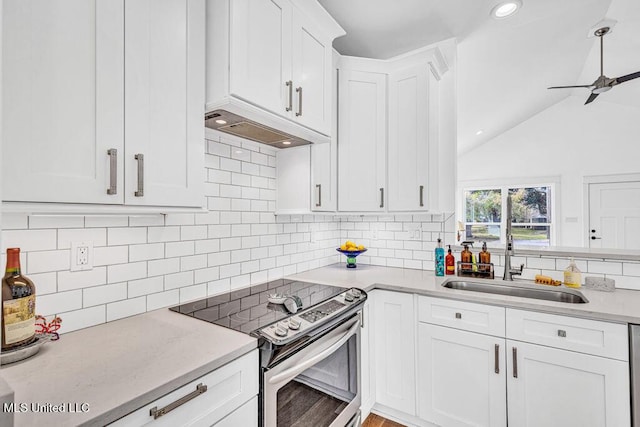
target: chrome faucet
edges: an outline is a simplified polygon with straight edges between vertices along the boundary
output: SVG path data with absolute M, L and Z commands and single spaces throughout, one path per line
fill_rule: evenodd
M 507 197 L 507 211 L 506 234 L 506 239 L 505 256 L 503 280 L 508 281 L 513 281 L 513 275 L 521 275 L 525 264 L 521 264 L 519 269 L 513 269 L 511 266 L 511 258 L 514 254 L 513 246 L 512 223 L 512 201 L 510 193 Z

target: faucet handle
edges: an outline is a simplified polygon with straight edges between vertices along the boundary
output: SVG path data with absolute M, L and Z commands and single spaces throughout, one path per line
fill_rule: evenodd
M 521 264 L 519 269 L 520 273 L 521 274 L 523 270 L 525 264 L 523 263 Z

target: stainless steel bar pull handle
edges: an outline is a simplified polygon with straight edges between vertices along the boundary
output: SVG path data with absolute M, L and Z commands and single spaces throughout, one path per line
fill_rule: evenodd
M 318 201 L 315 206 L 318 207 L 322 206 L 321 205 L 321 184 L 317 184 L 316 187 L 318 190 Z
M 302 87 L 299 87 L 295 89 L 298 94 L 298 112 L 296 112 L 296 116 L 302 116 L 302 98 L 303 94 L 302 91 Z
M 113 195 L 117 194 L 117 149 L 110 149 L 106 151 L 110 158 L 110 162 L 109 166 L 110 172 L 110 180 L 109 187 L 107 190 L 107 195 Z
M 286 107 L 286 111 L 292 111 L 293 107 L 293 92 L 292 94 L 293 88 L 293 82 L 290 80 L 285 83 L 285 84 L 288 88 L 288 107 Z
M 380 206 L 378 207 L 383 208 L 384 208 L 384 188 L 380 188 Z
M 514 378 L 518 378 L 517 358 L 517 349 L 516 347 L 512 347 L 512 351 L 513 369 L 513 376 Z
M 137 160 L 137 191 L 134 192 L 135 197 L 144 197 L 144 154 L 135 154 L 134 158 Z
M 424 206 L 424 198 L 423 200 L 424 187 L 425 186 L 421 185 L 419 187 L 419 206 L 422 207 Z
M 494 351 L 494 370 L 496 374 L 499 374 L 500 371 L 499 366 L 499 348 L 500 348 L 499 344 L 495 344 Z
M 184 404 L 207 391 L 207 385 L 199 383 L 194 391 L 175 401 L 162 408 L 158 409 L 157 406 L 150 409 L 150 416 L 152 416 L 156 419 L 166 414 Z

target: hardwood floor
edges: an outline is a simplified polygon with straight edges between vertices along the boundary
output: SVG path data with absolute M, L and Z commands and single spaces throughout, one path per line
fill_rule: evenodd
M 405 427 L 404 425 L 384 418 L 378 415 L 371 413 L 362 424 L 362 427 Z
M 332 397 L 305 385 L 292 380 L 278 392 L 278 412 L 277 425 L 282 426 L 305 427 L 322 426 L 329 425 L 337 416 L 342 411 L 346 405 L 343 401 Z

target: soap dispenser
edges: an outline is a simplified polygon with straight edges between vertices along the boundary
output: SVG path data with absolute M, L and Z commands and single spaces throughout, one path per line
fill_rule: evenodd
M 488 252 L 486 242 L 483 242 L 482 249 L 479 255 L 480 264 L 480 271 L 490 271 L 491 254 Z
M 444 276 L 445 270 L 444 261 L 444 250 L 442 246 L 442 242 L 439 237 L 437 240 L 437 246 L 435 250 L 435 272 L 436 276 Z
M 453 254 L 452 253 L 451 245 L 449 245 L 448 248 L 448 253 L 445 258 L 445 274 L 447 275 L 451 275 L 455 274 L 455 258 Z
M 471 270 L 472 268 L 472 253 L 469 249 L 469 245 L 465 244 L 461 253 L 461 267 L 459 267 L 463 270 Z
M 570 258 L 570 262 L 569 266 L 565 269 L 564 274 L 564 282 L 565 286 L 575 288 L 581 288 L 581 272 L 578 268 L 573 258 Z

